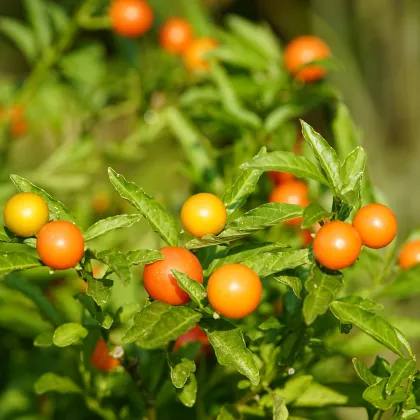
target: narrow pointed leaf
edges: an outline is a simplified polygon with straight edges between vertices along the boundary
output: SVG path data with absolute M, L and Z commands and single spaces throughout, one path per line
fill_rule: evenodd
M 254 192 L 262 172 L 261 170 L 253 169 L 248 169 L 242 171 L 231 187 L 226 191 L 222 198 L 222 200 L 225 204 L 228 216 L 233 213 L 245 204 L 247 197 Z M 266 148 L 262 148 L 257 156 L 266 154 Z
M 178 235 L 175 220 L 160 204 L 151 197 L 144 193 L 144 191 L 135 184 L 126 180 L 122 175 L 118 174 L 110 167 L 108 170 L 110 181 L 121 196 L 123 198 L 129 201 L 147 220 L 155 232 L 159 234 L 164 241 L 169 245 L 177 245 L 178 241 Z
M 396 388 L 400 386 L 402 382 L 413 376 L 416 372 L 416 363 L 414 360 L 410 360 L 401 358 L 394 362 L 391 368 L 391 375 L 386 385 L 386 392 L 389 396 Z
M 277 393 L 285 399 L 286 404 L 290 404 L 297 400 L 300 396 L 304 394 L 311 384 L 314 378 L 310 375 L 303 375 L 301 376 L 293 377 L 286 382 L 284 388 L 276 390 Z
M 49 208 L 50 214 L 50 218 L 57 220 L 65 220 L 75 222 L 75 218 L 67 208 L 66 206 L 57 200 L 53 199 L 50 195 L 40 188 L 36 186 L 29 181 L 17 175 L 11 175 L 9 176 L 19 191 L 20 192 L 31 192 L 41 196 L 47 203 Z
M 201 319 L 201 314 L 190 308 L 185 306 L 173 306 L 157 301 L 146 307 L 139 313 L 135 317 L 134 326 L 128 331 L 123 339 L 125 343 L 137 341 L 138 346 L 143 348 L 150 349 L 162 347 L 170 341 L 174 340 L 194 326 Z
M 248 243 L 239 245 L 231 248 L 227 248 L 222 252 L 221 252 L 213 259 L 209 266 L 205 271 L 206 276 L 210 275 L 216 269 L 226 264 L 242 263 L 251 258 L 266 252 L 281 250 L 289 247 L 288 245 L 279 243 Z
M 33 62 L 36 57 L 38 52 L 38 48 L 35 41 L 34 35 L 30 28 L 23 24 L 17 20 L 11 18 L 3 17 L 0 20 L 0 32 L 7 36 L 18 48 L 28 61 L 29 62 Z
M 178 396 L 183 405 L 187 407 L 193 407 L 195 403 L 196 399 L 197 391 L 197 382 L 196 377 L 194 373 L 191 373 L 186 383 L 180 391 L 179 389 Z
M 352 360 L 354 368 L 359 377 L 369 386 L 374 385 L 379 381 L 379 378 L 374 375 L 364 364 L 364 363 L 357 359 L 358 358 L 353 358 Z
M 273 420 L 286 420 L 289 418 L 289 414 L 288 410 L 286 406 L 285 399 L 283 398 L 278 394 L 274 392 L 272 393 L 273 401 Z
M 110 217 L 99 221 L 93 225 L 88 228 L 84 233 L 85 241 L 89 241 L 104 235 L 117 229 L 126 228 L 131 227 L 135 223 L 139 221 L 142 217 L 141 215 L 133 214 L 127 214 L 123 215 L 119 215 Z
M 185 291 L 189 295 L 191 299 L 201 307 L 203 301 L 207 295 L 205 289 L 202 284 L 195 280 L 191 278 L 187 275 L 173 268 L 171 271 L 181 289 Z
M 359 144 L 359 135 L 357 131 L 356 127 L 351 117 L 348 109 L 343 103 L 339 102 L 337 106 L 336 114 L 332 126 L 336 146 L 340 158 L 343 159 Z
M 272 274 L 278 273 L 285 270 L 292 269 L 305 264 L 309 263 L 309 252 L 306 248 L 301 250 L 278 252 L 270 252 L 255 256 L 245 261 L 244 264 L 256 272 L 257 275 L 261 277 L 265 277 Z
M 366 154 L 364 150 L 361 146 L 358 146 L 347 156 L 341 170 L 342 171 L 343 187 L 341 194 L 345 194 L 356 189 L 357 188 L 360 192 L 361 186 L 366 164 Z
M 304 210 L 303 214 L 303 218 L 302 227 L 304 229 L 311 228 L 316 223 L 323 220 L 324 218 L 328 218 L 331 216 L 329 212 L 326 211 L 323 207 L 318 204 L 314 203 L 310 203 Z
M 285 270 L 285 271 L 278 274 L 279 275 L 274 276 L 274 280 L 291 288 L 295 295 L 299 298 L 301 298 L 302 283 L 300 278 L 296 270 Z
M 383 378 L 377 383 L 369 387 L 365 390 L 363 394 L 363 398 L 377 408 L 381 410 L 387 410 L 395 406 L 400 402 L 404 401 L 407 397 L 406 390 L 401 387 L 397 388 L 391 395 L 387 395 L 385 391 L 386 386 L 387 382 L 387 378 Z
M 42 266 L 41 261 L 36 257 L 28 253 L 22 252 L 14 252 L 0 251 L 0 274 L 6 274 L 15 271 L 24 270 L 28 269 Z
M 251 351 L 247 349 L 241 330 L 237 327 L 229 322 L 223 319 L 216 320 L 212 319 L 205 319 L 200 322 L 200 327 L 206 331 L 210 343 L 214 349 L 218 362 L 222 365 L 232 365 L 242 374 L 246 376 L 254 385 L 258 385 L 260 378 L 258 368 L 253 358 Z
M 139 265 L 150 264 L 159 260 L 163 260 L 163 254 L 157 250 L 140 249 L 138 250 L 131 251 L 126 254 L 127 259 L 130 265 Z
M 50 22 L 47 12 L 47 5 L 41 0 L 24 0 L 25 8 L 30 22 L 32 26 L 36 36 L 38 43 L 42 49 L 46 49 L 50 44 L 52 40 L 52 34 Z
M 308 293 L 304 300 L 303 307 L 303 314 L 307 325 L 312 324 L 318 316 L 322 315 L 327 312 L 330 304 L 335 298 L 343 285 L 343 275 L 339 272 L 326 272 L 314 265 L 311 275 L 305 283 L 305 288 L 307 289 Z
M 333 313 L 342 323 L 353 324 L 401 357 L 404 357 L 403 353 L 401 349 L 401 344 L 392 325 L 388 323 L 385 319 L 361 308 L 359 306 L 339 301 L 335 301 L 331 303 L 330 309 Z
M 313 152 L 322 167 L 331 186 L 335 192 L 340 192 L 343 184 L 341 177 L 340 162 L 335 151 L 322 136 L 315 131 L 310 125 L 301 120 L 303 135 L 310 145 Z
M 53 344 L 53 331 L 45 331 L 37 336 L 34 341 L 34 346 L 37 347 L 44 348 L 51 347 Z
M 291 173 L 299 178 L 308 178 L 313 179 L 325 185 L 329 186 L 329 182 L 315 164 L 311 161 L 303 156 L 299 156 L 291 152 L 272 152 L 261 156 L 257 156 L 242 165 L 242 169 L 257 169 L 265 171 L 278 171 Z

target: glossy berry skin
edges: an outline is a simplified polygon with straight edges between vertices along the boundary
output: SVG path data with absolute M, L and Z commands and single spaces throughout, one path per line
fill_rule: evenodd
M 142 0 L 114 0 L 110 7 L 109 14 L 113 30 L 120 36 L 131 38 L 140 36 L 149 31 L 153 24 L 154 16 L 152 9 L 146 1 Z
M 184 334 L 179 337 L 175 342 L 173 350 L 175 351 L 188 343 L 197 341 L 203 343 L 200 349 L 200 353 L 208 352 L 210 346 L 208 338 L 205 332 L 196 324 L 194 327 Z
M 49 211 L 48 206 L 44 199 L 37 194 L 25 192 L 26 193 L 20 193 L 15 195 L 8 200 L 4 209 L 3 217 L 6 227 L 15 234 L 22 237 L 28 237 L 33 236 L 38 233 L 43 226 L 49 221 Z
M 284 56 L 286 69 L 297 79 L 304 82 L 313 82 L 321 79 L 326 75 L 326 71 L 321 65 L 310 65 L 302 69 L 302 66 L 314 61 L 325 59 L 331 56 L 331 52 L 327 44 L 320 38 L 313 36 L 299 36 L 291 41 L 285 48 Z
M 269 198 L 269 202 L 277 202 L 282 203 L 299 205 L 305 207 L 309 205 L 308 192 L 308 186 L 304 182 L 297 180 L 292 180 L 276 186 L 273 190 Z M 302 223 L 302 218 L 298 217 L 284 222 L 287 225 L 294 226 L 298 226 Z
M 209 301 L 212 306 L 219 314 L 232 319 L 240 319 L 252 313 L 258 306 L 261 300 L 262 294 L 262 285 L 260 279 L 254 271 L 244 265 L 238 264 L 227 264 L 215 270 L 209 279 L 207 291 Z
M 120 365 L 120 361 L 111 356 L 109 352 L 108 348 L 104 339 L 100 339 L 97 343 L 93 353 L 91 357 L 91 363 L 95 368 L 104 372 L 108 372 L 113 370 Z
M 401 269 L 407 269 L 420 263 L 420 240 L 414 240 L 406 243 L 401 249 L 398 258 L 398 263 Z
M 194 35 L 191 27 L 189 23 L 185 19 L 177 18 L 169 18 L 165 23 L 160 30 L 160 44 L 164 50 L 174 54 L 179 54 L 183 53 L 193 40 Z
M 313 253 L 317 261 L 325 267 L 331 270 L 340 270 L 350 266 L 356 261 L 361 251 L 362 243 L 360 236 L 354 227 L 341 221 L 333 221 L 322 226 L 317 233 L 313 241 Z
M 209 234 L 215 235 L 221 232 L 226 224 L 227 216 L 226 209 L 221 199 L 214 195 L 209 193 L 200 193 L 190 197 L 184 204 L 181 210 L 181 220 L 186 230 L 194 236 L 199 237 Z
M 37 248 L 38 254 L 43 263 L 52 269 L 57 270 L 65 270 L 73 267 L 77 265 L 83 257 L 84 253 L 84 240 L 83 235 L 79 228 L 69 221 L 51 221 L 43 227 L 40 231 L 37 238 Z
M 387 206 L 380 204 L 369 204 L 358 210 L 354 218 L 353 223 L 354 228 L 358 231 L 364 245 L 370 248 L 378 249 L 386 246 L 393 241 L 397 233 L 397 220 L 395 214 Z
M 160 252 L 164 255 L 164 259 L 155 262 L 151 264 L 146 265 L 143 274 L 143 278 L 145 289 L 152 298 L 172 305 L 181 305 L 187 303 L 190 299 L 189 295 L 178 286 L 176 279 L 172 275 L 171 270 L 175 269 L 187 275 L 202 284 L 203 280 L 203 274 L 202 267 L 196 256 L 184 248 L 171 246 L 160 249 Z
M 269 171 L 268 174 L 272 181 L 277 185 L 279 185 L 289 181 L 292 181 L 296 179 L 294 175 L 290 173 L 285 172 L 273 171 Z
M 191 42 L 184 52 L 183 59 L 185 65 L 187 69 L 194 71 L 198 71 L 205 72 L 209 71 L 209 66 L 208 62 L 204 57 L 204 55 L 217 47 L 218 43 L 214 39 L 208 38 L 199 38 Z

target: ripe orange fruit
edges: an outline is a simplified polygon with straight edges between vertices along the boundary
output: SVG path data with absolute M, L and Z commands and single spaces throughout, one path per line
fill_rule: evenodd
M 173 17 L 167 20 L 161 28 L 160 33 L 160 43 L 163 49 L 171 53 L 179 54 L 184 52 L 184 51 L 190 44 L 193 40 L 194 35 L 191 26 L 187 20 L 180 18 Z
M 73 267 L 78 264 L 83 257 L 84 253 L 84 240 L 83 235 L 79 228 L 70 222 L 61 220 L 47 223 L 40 231 L 37 238 L 37 251 L 40 258 L 45 265 L 55 270 L 65 270 Z
M 200 349 L 200 353 L 208 352 L 210 346 L 208 338 L 205 332 L 196 324 L 194 327 L 184 334 L 179 337 L 175 342 L 173 350 L 175 351 L 177 350 L 187 343 L 197 341 L 203 343 Z
M 401 269 L 407 269 L 415 265 L 420 263 L 420 240 L 414 240 L 405 244 L 400 251 L 398 258 L 398 262 Z
M 269 171 L 268 174 L 272 181 L 276 184 L 281 184 L 286 182 L 295 180 L 296 179 L 294 175 L 290 173 L 275 171 Z
M 142 0 L 114 0 L 110 7 L 109 14 L 113 30 L 118 34 L 124 37 L 137 37 L 143 35 L 152 27 L 154 16 L 152 9 L 146 1 Z
M 173 305 L 181 305 L 187 303 L 190 299 L 189 295 L 179 287 L 175 278 L 172 274 L 170 270 L 175 269 L 187 275 L 202 284 L 203 280 L 203 274 L 202 267 L 196 256 L 184 248 L 173 246 L 169 246 L 159 250 L 164 255 L 164 259 L 150 264 L 146 265 L 143 274 L 143 278 L 145 289 L 152 298 Z
M 214 195 L 209 193 L 200 193 L 190 197 L 184 204 L 181 210 L 181 220 L 186 230 L 194 236 L 199 237 L 209 234 L 217 235 L 222 231 L 226 223 L 227 217 L 226 209 L 221 199 Z
M 309 205 L 308 192 L 308 186 L 304 182 L 297 180 L 292 180 L 276 186 L 273 190 L 269 198 L 269 202 L 277 202 L 282 203 L 299 205 L 305 207 Z M 303 218 L 299 217 L 286 221 L 285 224 L 293 226 L 298 226 L 302 223 L 302 219 Z
M 341 270 L 353 264 L 357 259 L 360 253 L 362 245 L 362 241 L 356 229 L 347 223 L 340 221 L 333 221 L 322 226 L 317 233 L 313 241 L 313 253 L 317 261 L 325 267 L 332 270 Z
M 184 63 L 187 69 L 197 71 L 202 71 L 204 72 L 209 70 L 209 65 L 204 55 L 217 47 L 218 43 L 214 39 L 208 38 L 198 38 L 191 42 L 187 48 L 185 49 L 183 57 Z
M 380 204 L 369 204 L 357 211 L 353 221 L 353 226 L 358 232 L 365 246 L 376 249 L 387 246 L 395 238 L 397 231 L 397 220 L 395 215 L 387 206 Z
M 320 38 L 313 36 L 299 36 L 291 41 L 286 47 L 284 52 L 285 66 L 288 71 L 293 74 L 295 78 L 304 82 L 313 82 L 322 79 L 325 75 L 326 69 L 319 65 L 310 65 L 304 68 L 301 67 L 315 61 L 325 59 L 331 56 L 331 52 L 327 44 Z
M 104 339 L 99 339 L 97 343 L 93 353 L 91 357 L 91 362 L 94 367 L 99 370 L 106 372 L 112 371 L 113 370 L 120 365 L 120 361 L 111 356 L 109 353 L 107 345 Z
M 258 306 L 261 300 L 262 294 L 262 285 L 260 279 L 252 269 L 240 264 L 227 264 L 215 270 L 209 279 L 207 292 L 209 301 L 213 308 L 220 314 L 229 318 L 237 319 L 242 318 L 252 313 Z

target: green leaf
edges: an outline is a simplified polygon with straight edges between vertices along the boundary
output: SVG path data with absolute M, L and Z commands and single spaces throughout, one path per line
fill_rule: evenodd
M 301 298 L 302 283 L 300 278 L 296 270 L 285 270 L 278 275 L 274 276 L 274 280 L 291 288 L 295 295 L 299 298 Z
M 168 354 L 168 363 L 170 368 L 170 372 L 171 380 L 173 384 L 176 388 L 182 388 L 186 383 L 192 372 L 193 374 L 196 370 L 195 362 L 186 358 L 180 358 L 172 354 Z
M 279 243 L 271 243 L 260 242 L 256 243 L 248 243 L 239 245 L 232 248 L 228 248 L 217 254 L 215 256 L 209 266 L 205 271 L 205 276 L 209 275 L 218 268 L 224 265 L 229 264 L 242 263 L 251 258 L 262 254 L 263 253 L 287 248 L 290 246 Z
M 276 132 L 282 125 L 291 120 L 303 114 L 307 110 L 308 106 L 304 105 L 290 103 L 286 103 L 281 105 L 273 110 L 267 117 L 264 124 L 266 132 L 269 134 Z
M 66 347 L 78 342 L 83 339 L 87 336 L 88 332 L 81 324 L 73 322 L 67 323 L 62 325 L 55 330 L 53 337 L 53 343 L 58 347 Z
M 261 120 L 258 115 L 244 108 L 236 94 L 236 93 L 231 84 L 227 73 L 223 67 L 213 62 L 211 65 L 211 75 L 220 93 L 220 98 L 227 113 L 245 126 L 251 128 L 256 129 L 261 126 Z
M 113 281 L 108 279 L 96 279 L 92 276 L 85 272 L 84 275 L 87 280 L 88 285 L 86 294 L 92 298 L 99 306 L 103 306 L 107 303 L 112 291 Z
M 191 278 L 187 275 L 173 268 L 171 271 L 181 289 L 185 291 L 190 297 L 194 302 L 198 304 L 201 309 L 203 306 L 203 301 L 207 295 L 206 291 L 202 284 L 195 280 Z
M 386 385 L 385 391 L 389 396 L 396 388 L 400 386 L 402 382 L 413 376 L 416 372 L 416 362 L 413 360 L 408 360 L 404 358 L 400 358 L 394 362 L 391 368 L 391 375 Z
M 307 325 L 312 324 L 318 316 L 323 315 L 328 309 L 330 304 L 335 298 L 343 285 L 343 275 L 339 272 L 326 272 L 320 269 L 318 266 L 314 265 L 311 275 L 305 283 L 305 288 L 307 289 L 308 293 L 304 300 L 303 307 L 303 314 Z
M 201 238 L 196 238 L 189 241 L 184 245 L 185 248 L 190 249 L 195 249 L 227 243 L 232 242 L 245 237 L 249 235 L 251 232 L 244 231 L 240 232 L 232 229 L 225 228 L 223 232 L 216 236 L 214 235 L 206 235 Z
M 379 379 L 365 366 L 363 362 L 362 362 L 356 358 L 353 358 L 352 360 L 354 368 L 359 377 L 369 386 L 373 385 L 377 383 Z
M 231 187 L 224 193 L 222 200 L 225 205 L 227 212 L 228 216 L 232 214 L 246 203 L 247 197 L 254 192 L 257 185 L 259 179 L 262 173 L 262 171 L 255 169 L 248 169 L 242 171 Z M 266 154 L 266 149 L 264 146 L 256 156 L 259 156 Z
M 238 417 L 236 412 L 232 406 L 223 406 L 220 411 L 218 415 L 216 420 L 237 420 Z
M 289 414 L 288 410 L 286 406 L 285 399 L 281 397 L 281 396 L 274 392 L 272 393 L 273 403 L 273 420 L 286 420 L 289 418 Z
M 67 28 L 71 21 L 65 11 L 60 5 L 53 3 L 49 3 L 48 6 L 47 11 L 51 20 L 56 33 L 61 34 Z
M 403 353 L 401 349 L 401 344 L 398 338 L 395 330 L 392 325 L 388 323 L 385 319 L 361 308 L 360 306 L 338 301 L 331 302 L 330 308 L 334 315 L 343 323 L 353 324 L 355 325 L 373 338 L 387 347 L 399 356 L 404 357 Z
M 200 326 L 207 333 L 210 343 L 214 349 L 218 362 L 222 365 L 233 365 L 239 372 L 247 377 L 251 381 L 253 385 L 258 385 L 260 380 L 259 371 L 252 354 L 250 350 L 247 349 L 243 335 L 241 330 L 233 324 L 223 319 L 213 320 L 215 319 L 204 319 L 200 322 Z
M 420 274 L 420 265 L 416 265 L 408 269 L 399 271 L 392 283 L 389 284 L 384 287 L 381 292 L 381 296 L 391 296 L 396 299 L 401 299 L 410 297 L 414 297 L 420 294 L 420 282 L 418 281 Z
M 60 394 L 82 394 L 83 390 L 73 382 L 70 378 L 66 377 L 59 376 L 53 373 L 49 372 L 43 375 L 36 381 L 35 386 L 35 391 L 39 396 L 48 392 L 56 392 Z
M 336 147 L 340 158 L 344 159 L 359 143 L 359 135 L 355 125 L 351 118 L 350 114 L 347 107 L 340 101 L 337 106 L 336 113 L 332 126 Z
M 151 197 L 144 193 L 145 192 L 135 184 L 126 180 L 122 175 L 118 174 L 110 167 L 108 170 L 110 181 L 121 196 L 123 198 L 129 201 L 147 220 L 155 232 L 157 232 L 167 244 L 176 246 L 178 242 L 178 235 L 174 218 L 156 201 Z
M 162 347 L 170 341 L 174 340 L 192 328 L 201 319 L 201 314 L 190 308 L 185 306 L 172 306 L 162 302 L 155 301 L 135 316 L 134 324 L 123 338 L 123 342 L 128 343 L 136 341 L 139 346 L 143 348 L 150 349 Z
M 24 25 L 17 20 L 10 18 L 2 17 L 0 20 L 0 31 L 5 35 L 12 41 L 13 41 L 18 48 L 29 62 L 33 62 L 38 54 L 38 50 L 33 33 L 26 25 Z
M 139 221 L 142 217 L 141 215 L 133 214 L 126 214 L 124 215 L 119 215 L 100 220 L 96 223 L 87 229 L 84 234 L 85 241 L 89 241 L 99 237 L 120 228 L 126 228 L 130 227 L 135 223 Z
M 324 218 L 328 218 L 332 215 L 323 208 L 323 207 L 316 203 L 311 203 L 303 210 L 303 217 L 302 228 L 305 229 L 310 228 L 316 223 L 323 220 Z
M 53 344 L 53 332 L 51 331 L 45 331 L 37 336 L 34 341 L 34 346 L 37 347 L 44 348 L 51 347 Z
M 277 61 L 281 60 L 281 51 L 277 38 L 273 33 L 268 25 L 255 24 L 248 20 L 237 15 L 232 15 L 227 17 L 226 21 L 229 28 L 246 42 L 251 47 L 269 60 L 273 61 Z
M 6 277 L 6 282 L 8 286 L 22 293 L 34 302 L 39 308 L 47 319 L 54 325 L 60 325 L 60 317 L 51 303 L 44 295 L 42 289 L 38 286 L 29 283 L 24 279 L 17 276 L 12 275 Z
M 150 264 L 159 260 L 163 260 L 163 254 L 157 250 L 140 249 L 138 250 L 134 250 L 129 252 L 125 254 L 130 265 L 141 265 Z
M 12 181 L 20 192 L 31 192 L 41 196 L 47 203 L 49 208 L 50 214 L 50 218 L 57 220 L 65 220 L 75 222 L 74 216 L 70 212 L 62 203 L 52 198 L 50 195 L 40 188 L 36 186 L 29 181 L 17 175 L 12 174 L 10 177 Z
M 115 250 L 107 250 L 99 252 L 96 256 L 96 259 L 106 264 L 119 278 L 124 284 L 129 284 L 132 279 L 132 272 L 130 264 L 126 255 L 122 253 L 118 250 L 114 249 Z
M 44 50 L 51 44 L 52 36 L 51 28 L 50 23 L 47 12 L 47 5 L 41 0 L 24 0 L 25 8 L 30 22 L 34 31 L 40 47 Z
M 274 317 L 269 317 L 271 318 L 268 318 L 262 323 L 258 326 L 258 328 L 264 331 L 266 331 L 272 329 L 278 329 L 282 328 L 282 325 L 278 319 Z
M 208 183 L 211 189 L 217 192 L 222 188 L 223 183 L 215 168 L 215 164 L 210 157 L 203 143 L 209 143 L 192 123 L 175 107 L 169 107 L 166 112 L 166 116 L 169 128 L 178 139 L 184 151 L 186 157 L 190 164 L 197 182 L 201 182 Z
M 196 399 L 197 389 L 197 381 L 194 373 L 191 373 L 186 383 L 182 389 L 178 392 L 178 396 L 181 402 L 187 407 L 193 407 L 195 403 Z
M 301 376 L 293 377 L 287 381 L 284 388 L 276 391 L 279 395 L 285 399 L 286 404 L 290 404 L 297 400 L 300 396 L 304 394 L 311 384 L 313 380 L 313 377 L 309 375 L 303 375 Z
M 302 128 L 302 132 L 304 137 L 310 145 L 315 156 L 319 162 L 325 173 L 331 187 L 337 193 L 341 191 L 342 187 L 342 183 L 340 166 L 340 162 L 335 151 L 322 136 L 315 131 L 309 124 L 301 120 Z
M 304 208 L 298 205 L 273 202 L 274 203 L 267 203 L 253 209 L 245 213 L 245 215 L 238 218 L 229 223 L 226 228 L 238 231 L 239 232 L 251 232 L 264 229 L 268 227 L 273 226 L 282 222 L 302 216 Z
M 401 387 L 397 388 L 391 395 L 387 395 L 385 391 L 386 385 L 388 381 L 388 378 L 383 378 L 377 383 L 369 387 L 365 390 L 363 394 L 363 398 L 377 408 L 381 410 L 387 410 L 393 407 L 400 402 L 404 401 L 407 397 L 406 390 Z
M 267 153 L 261 156 L 257 156 L 240 166 L 244 169 L 256 169 L 264 171 L 278 171 L 291 173 L 299 178 L 308 178 L 313 179 L 325 185 L 329 186 L 329 183 L 322 173 L 313 162 L 305 157 L 297 155 L 291 152 L 279 151 L 275 152 Z
M 301 250 L 278 252 L 269 252 L 258 255 L 246 260 L 243 264 L 252 269 L 258 276 L 263 277 L 300 266 L 309 263 L 309 252 L 306 248 Z
M 14 271 L 24 270 L 28 269 L 42 266 L 41 261 L 36 257 L 28 253 L 11 251 L 10 252 L 4 251 L 0 251 L 0 274 L 5 274 L 10 273 Z
M 356 189 L 360 191 L 365 170 L 367 156 L 364 150 L 361 146 L 358 146 L 347 156 L 343 165 L 341 169 L 343 182 L 343 188 L 341 194 L 343 195 Z
M 299 396 L 292 406 L 297 407 L 323 407 L 336 405 L 340 406 L 345 405 L 348 401 L 349 397 L 343 393 L 329 387 L 313 382 L 312 382 L 303 394 Z

